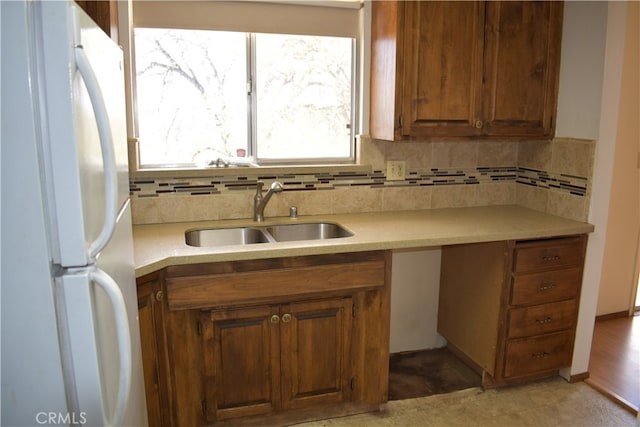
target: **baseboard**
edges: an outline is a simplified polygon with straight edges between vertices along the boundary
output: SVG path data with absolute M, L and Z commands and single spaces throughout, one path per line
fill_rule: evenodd
M 629 317 L 629 313 L 628 310 L 624 310 L 626 311 L 623 311 L 612 313 L 596 316 L 596 321 L 601 321 L 610 320 Z
M 571 383 L 582 382 L 588 379 L 590 375 L 588 371 L 579 374 L 571 375 L 567 382 Z
M 610 400 L 617 404 L 638 418 L 639 410 L 638 406 L 633 404 L 619 395 L 598 384 L 588 379 L 584 381 L 584 382 L 602 394 Z

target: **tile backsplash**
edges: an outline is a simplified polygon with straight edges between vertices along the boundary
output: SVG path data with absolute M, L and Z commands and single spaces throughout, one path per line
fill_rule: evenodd
M 269 173 L 244 169 L 236 175 L 220 174 L 213 168 L 209 177 L 133 179 L 130 184 L 134 224 L 244 218 L 251 218 L 256 181 L 281 181 L 286 190 L 272 198 L 265 212 L 266 217 L 287 216 L 290 206 L 296 206 L 300 215 L 388 211 L 507 204 L 516 204 L 586 222 L 595 142 L 560 138 L 550 142 L 488 142 L 484 141 L 443 143 L 423 142 L 395 143 L 363 139 L 359 143 L 359 163 L 372 165 L 371 171 L 363 171 L 359 168 L 339 172 Z M 406 179 L 399 181 L 386 180 L 385 167 L 386 160 L 406 160 Z

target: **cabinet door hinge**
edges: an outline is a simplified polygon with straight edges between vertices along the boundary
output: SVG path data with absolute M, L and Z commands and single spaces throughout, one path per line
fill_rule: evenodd
M 197 321 L 196 326 L 197 335 L 201 336 L 202 334 L 202 323 L 201 321 Z
M 355 318 L 356 316 L 356 305 L 354 304 L 352 304 L 352 317 Z
M 350 383 L 350 387 L 352 391 L 355 390 L 355 377 L 352 377 Z
M 201 407 L 203 416 L 206 418 L 207 414 L 207 404 L 206 399 L 203 399 L 201 402 Z
M 398 125 L 401 130 L 403 127 L 403 115 L 399 115 L 398 120 Z

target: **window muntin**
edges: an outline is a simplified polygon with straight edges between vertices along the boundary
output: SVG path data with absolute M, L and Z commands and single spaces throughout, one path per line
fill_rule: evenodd
M 353 39 L 340 37 L 303 36 L 215 31 L 136 28 L 134 32 L 136 46 L 135 53 L 140 168 L 201 166 L 211 160 L 246 155 L 263 164 L 353 162 L 353 126 L 355 90 Z

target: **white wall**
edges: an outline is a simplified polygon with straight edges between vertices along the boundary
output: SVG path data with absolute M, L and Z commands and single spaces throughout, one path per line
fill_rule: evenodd
M 573 72 L 577 73 L 584 68 L 604 65 L 602 83 L 592 82 L 593 86 L 585 86 L 582 90 L 591 91 L 599 90 L 602 95 L 596 147 L 596 152 L 589 222 L 595 225 L 595 231 L 589 237 L 574 351 L 573 362 L 570 370 L 563 372 L 565 376 L 587 373 L 597 304 L 606 236 L 609 205 L 616 137 L 620 96 L 620 87 L 623 59 L 625 19 L 626 4 L 621 2 L 601 3 L 581 3 L 565 2 L 565 19 L 568 28 L 574 28 L 576 43 L 583 38 L 587 40 L 592 32 L 601 33 L 604 25 L 606 31 L 604 56 L 592 54 L 588 49 L 584 54 L 583 61 L 577 61 Z M 562 50 L 573 48 L 569 45 Z
M 594 1 L 565 1 L 562 43 L 556 133 L 558 137 L 580 138 L 592 140 L 598 138 L 602 94 L 601 90 L 604 66 L 603 60 L 604 56 L 606 33 L 607 2 Z
M 392 260 L 391 299 L 391 318 L 390 349 L 391 353 L 444 347 L 447 341 L 436 332 L 437 322 L 441 251 L 439 247 L 421 250 L 394 251 Z
M 640 138 L 639 68 L 640 56 L 640 31 L 639 26 L 640 4 L 636 1 L 627 3 L 623 66 L 620 83 L 620 102 L 617 117 L 610 117 L 618 123 L 614 141 L 615 149 L 609 196 L 608 218 L 597 311 L 597 315 L 626 312 L 633 307 L 632 298 L 637 282 L 635 271 L 638 232 L 640 228 L 640 182 L 638 174 L 638 158 Z M 614 82 L 613 91 L 618 82 Z

